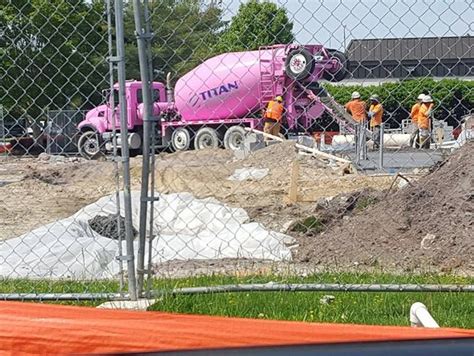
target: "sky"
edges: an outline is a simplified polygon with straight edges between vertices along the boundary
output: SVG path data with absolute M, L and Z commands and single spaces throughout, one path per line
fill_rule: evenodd
M 307 44 L 312 43 L 319 43 L 328 47 L 341 50 L 345 48 L 344 39 L 347 46 L 351 39 L 417 37 L 474 35 L 474 0 L 468 0 L 304 0 L 272 0 L 277 4 L 286 8 L 288 16 L 294 23 L 293 32 L 296 38 L 296 42 Z M 221 4 L 225 11 L 225 18 L 229 19 L 237 13 L 240 3 L 245 1 L 231 0 L 222 0 Z

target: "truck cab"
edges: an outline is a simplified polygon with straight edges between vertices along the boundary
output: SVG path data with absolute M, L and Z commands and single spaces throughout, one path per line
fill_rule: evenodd
M 105 103 L 87 112 L 85 119 L 79 123 L 78 128 L 81 133 L 78 144 L 80 152 L 85 158 L 93 158 L 99 154 L 102 149 L 110 150 L 112 143 L 114 131 L 120 147 L 120 113 L 118 84 L 115 84 L 113 90 L 104 91 Z M 141 82 L 133 80 L 134 81 L 127 81 L 125 87 L 125 94 L 127 106 L 127 125 L 129 133 L 129 145 L 131 150 L 139 150 L 141 146 L 143 131 L 143 115 L 144 115 L 142 86 Z M 153 115 L 158 114 L 161 110 L 165 111 L 171 104 L 167 102 L 165 85 L 160 82 L 153 82 L 152 101 L 153 99 Z

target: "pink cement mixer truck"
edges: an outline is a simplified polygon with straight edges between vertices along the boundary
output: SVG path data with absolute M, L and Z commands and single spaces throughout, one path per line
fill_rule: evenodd
M 238 149 L 244 140 L 245 131 L 244 127 L 261 128 L 263 124 L 262 113 L 268 102 L 278 95 L 283 97 L 286 111 L 284 127 L 294 132 L 303 132 L 310 133 L 315 122 L 326 114 L 332 115 L 332 111 L 310 90 L 319 87 L 317 82 L 322 79 L 333 81 L 341 81 L 346 75 L 346 58 L 341 52 L 327 49 L 320 45 L 307 45 L 303 46 L 292 44 L 263 47 L 256 51 L 226 53 L 210 58 L 180 78 L 175 85 L 174 94 L 170 87 L 169 76 L 166 86 L 159 82 L 153 82 L 153 115 L 159 117 L 157 128 L 157 139 L 159 146 L 179 151 L 223 146 L 228 149 Z M 87 113 L 85 118 L 78 126 L 81 133 L 78 144 L 80 152 L 86 158 L 94 158 L 102 152 L 112 149 L 112 138 L 113 119 L 118 132 L 120 128 L 118 105 L 113 110 L 108 99 L 106 104 L 98 106 Z M 126 81 L 126 92 L 130 153 L 139 153 L 142 141 L 143 113 L 142 92 L 141 81 Z M 113 94 L 118 98 L 116 86 Z M 120 145 L 120 137 L 117 133 L 118 145 Z

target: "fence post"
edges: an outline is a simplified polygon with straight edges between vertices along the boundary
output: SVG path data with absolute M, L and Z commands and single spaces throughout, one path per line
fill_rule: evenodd
M 384 134 L 384 123 L 381 123 L 380 127 L 379 148 L 379 169 L 382 170 L 383 170 L 383 152 Z
M 121 232 L 121 224 L 120 181 L 120 176 L 118 160 L 117 139 L 116 117 L 114 91 L 114 75 L 113 36 L 112 30 L 113 26 L 112 13 L 112 0 L 107 0 L 106 8 L 107 14 L 108 32 L 107 30 L 108 44 L 109 79 L 110 91 L 109 103 L 111 110 L 111 118 L 113 154 L 114 160 L 114 166 L 116 190 L 115 196 L 116 202 L 117 227 L 118 235 L 118 253 L 117 260 L 119 264 L 119 290 L 121 294 L 124 289 L 123 251 L 123 240 Z
M 155 189 L 155 167 L 156 159 L 155 155 L 156 137 L 156 131 L 157 119 L 162 117 L 156 117 L 153 108 L 153 101 L 150 104 L 151 125 L 150 132 L 150 147 L 149 151 L 151 156 L 150 159 L 149 171 L 150 181 L 150 191 L 151 197 L 149 213 L 149 229 L 148 252 L 147 281 L 146 292 L 146 296 L 149 297 L 152 286 L 152 268 L 153 246 L 153 241 L 155 237 L 153 228 L 154 226 L 154 203 L 159 199 L 154 197 Z M 153 71 L 153 62 L 151 46 L 152 33 L 151 28 L 151 15 L 149 7 L 149 0 L 144 0 L 144 10 L 145 30 L 148 35 L 148 40 L 146 43 L 146 49 L 148 69 L 151 90 L 153 90 L 152 85 L 154 80 Z M 145 282 L 143 282 L 143 287 L 144 289 Z M 167 88 L 167 94 L 170 89 Z M 167 80 L 167 85 L 168 87 L 168 78 Z
M 355 131 L 356 137 L 355 135 L 356 153 L 356 164 L 359 164 L 361 160 L 366 160 L 367 158 L 366 134 L 366 128 L 364 120 L 363 122 L 359 123 L 355 126 Z
M 116 42 L 118 61 L 117 60 L 118 73 L 119 91 L 121 148 L 122 159 L 124 194 L 123 192 L 124 204 L 125 226 L 128 274 L 128 281 L 130 300 L 137 300 L 136 280 L 135 269 L 132 223 L 132 213 L 130 187 L 131 186 L 130 175 L 130 162 L 128 140 L 128 130 L 127 109 L 125 81 L 126 81 L 125 72 L 125 56 L 124 33 L 123 8 L 123 0 L 115 0 L 116 33 L 117 43 Z
M 149 201 L 148 197 L 149 183 L 150 149 L 151 126 L 152 118 L 152 114 L 151 110 L 152 106 L 150 73 L 149 70 L 148 59 L 146 51 L 147 46 L 146 44 L 147 38 L 151 35 L 142 25 L 142 14 L 140 0 L 133 0 L 135 28 L 137 41 L 141 81 L 142 86 L 144 110 L 143 125 L 143 145 L 142 178 L 140 200 L 139 242 L 138 246 L 137 265 L 137 283 L 138 293 L 141 294 L 143 290 L 144 274 L 145 273 L 144 262 L 146 239 L 147 211 Z
M 360 130 L 361 128 L 359 124 L 358 123 L 355 127 L 355 138 L 354 136 L 355 146 L 356 164 L 358 165 L 360 162 Z
M 3 105 L 0 104 L 0 140 L 1 144 L 6 146 L 6 141 L 5 134 L 6 136 L 4 119 L 3 109 Z M 7 155 L 7 151 L 5 146 L 4 152 L 6 156 Z

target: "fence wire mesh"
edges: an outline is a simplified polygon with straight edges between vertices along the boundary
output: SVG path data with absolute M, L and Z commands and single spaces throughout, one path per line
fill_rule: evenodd
M 1 83 L 0 88 L 0 203 L 0 292 L 5 299 L 81 299 L 133 298 L 142 293 L 177 287 L 209 287 L 215 284 L 270 282 L 327 285 L 327 290 L 400 290 L 405 282 L 414 290 L 472 291 L 474 243 L 473 136 L 474 73 L 473 4 L 469 1 L 312 1 L 156 0 L 152 1 L 14 0 L 0 2 Z M 240 287 L 223 289 L 231 294 Z

